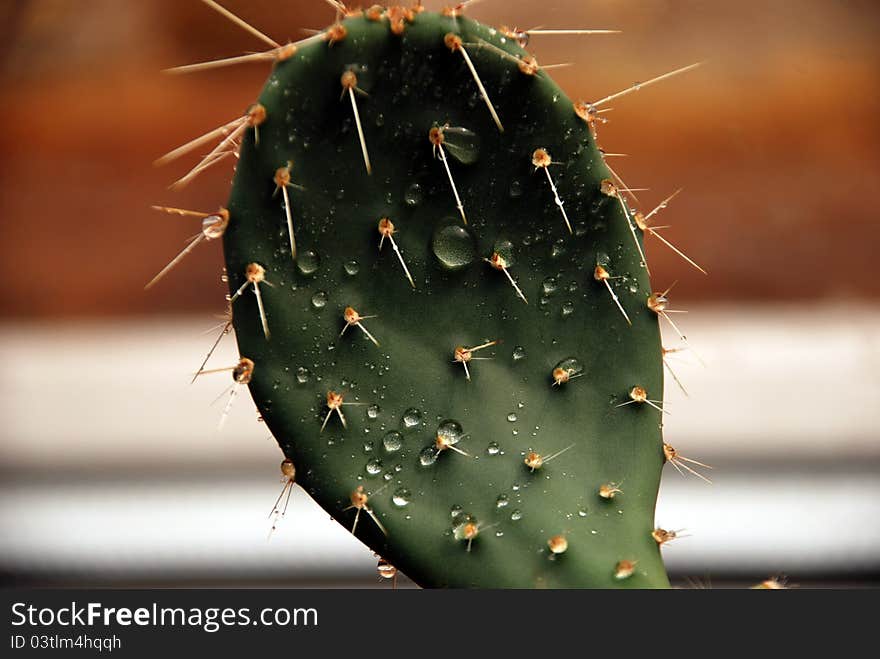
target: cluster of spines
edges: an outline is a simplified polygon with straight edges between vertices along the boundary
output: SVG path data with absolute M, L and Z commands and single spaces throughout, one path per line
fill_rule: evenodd
M 332 45 L 348 36 L 342 18 L 361 14 L 371 21 L 387 20 L 392 34 L 401 34 L 423 9 L 420 2 L 411 8 L 374 6 L 364 10 L 350 10 L 335 0 L 326 0 L 336 9 L 336 22 L 327 29 L 297 43 L 278 44 L 212 0 L 203 1 L 272 47 L 269 51 L 174 69 L 178 73 L 252 61 L 282 62 L 294 56 L 303 44 L 320 40 Z M 162 164 L 219 139 L 219 143 L 189 172 L 171 187 L 181 188 L 206 169 L 230 156 L 237 158 L 244 132 L 251 127 L 259 143 L 259 127 L 266 119 L 266 108 L 255 102 L 244 115 L 185 144 L 156 161 Z M 648 213 L 632 212 L 624 196 L 634 194 L 610 168 L 613 178 L 601 181 L 600 192 L 618 201 L 646 271 L 650 274 L 637 230 L 657 237 L 694 267 L 706 272 L 658 233 L 648 221 L 679 192 L 674 193 Z M 468 45 L 452 31 L 442 38 L 449 51 L 461 55 L 499 132 L 505 130 L 467 48 L 487 48 L 514 62 L 523 75 L 536 75 L 541 69 L 533 56 L 516 56 L 483 40 Z M 211 215 L 157 206 L 162 211 L 203 218 L 203 231 L 148 284 L 149 288 L 179 262 L 198 242 L 222 237 L 229 222 L 229 212 L 223 209 Z M 591 103 L 576 102 L 572 111 L 586 123 L 594 139 L 607 102 L 693 68 L 697 64 L 672 71 Z M 262 329 L 267 340 L 271 337 L 259 284 L 269 284 L 264 267 L 256 262 L 248 264 L 242 284 L 229 299 L 229 314 L 233 303 L 251 286 L 256 297 Z M 372 172 L 368 146 L 364 137 L 356 96 L 365 93 L 358 88 L 356 71 L 347 68 L 340 76 L 342 97 L 349 96 L 366 172 Z M 230 318 L 196 375 L 222 370 L 233 370 L 234 384 L 220 423 L 224 422 L 239 386 L 249 384 L 255 363 L 244 357 L 233 368 L 203 370 L 218 342 L 232 328 Z M 288 189 L 293 184 L 291 174 L 292 162 L 280 165 L 274 175 L 275 193 L 282 192 L 292 259 L 297 257 L 293 217 Z M 463 224 L 468 221 L 443 144 L 448 126 L 433 126 L 427 136 L 445 171 Z M 563 202 L 549 168 L 554 163 L 547 148 L 541 147 L 528 154 L 536 171 L 543 168 L 554 201 L 569 233 L 573 230 Z M 501 33 L 525 47 L 531 34 L 587 34 L 616 32 L 612 30 L 523 30 L 503 28 Z M 351 492 L 349 509 L 356 510 L 352 532 L 362 511 L 367 512 L 384 533 L 384 527 L 368 505 L 369 497 L 378 494 L 383 488 L 368 495 L 361 485 Z M 413 278 L 393 237 L 395 226 L 388 217 L 378 221 L 381 249 L 387 237 L 411 286 L 416 287 Z M 615 304 L 629 325 L 631 320 L 610 282 L 617 277 L 604 264 L 596 263 L 593 279 L 605 286 Z M 496 250 L 483 260 L 503 273 L 522 302 L 529 302 L 509 270 L 509 260 Z M 662 444 L 664 461 L 709 481 L 688 464 L 704 467 L 709 466 L 682 456 L 668 444 Z M 669 321 L 686 345 L 686 338 L 668 317 L 668 291 L 650 294 L 646 302 L 648 309 Z M 277 516 L 285 511 L 296 472 L 290 459 L 281 463 L 286 486 L 272 512 Z M 468 348 L 460 346 L 453 351 L 454 361 L 463 364 L 467 380 L 471 378 L 468 365 L 477 351 L 496 345 L 498 339 Z M 345 308 L 343 332 L 355 326 L 375 345 L 380 343 L 361 322 L 372 316 L 363 316 L 351 307 Z M 346 404 L 341 393 L 329 391 L 326 397 L 327 414 L 322 425 L 323 430 L 335 411 L 344 427 L 346 423 L 341 407 Z M 628 393 L 628 400 L 619 405 L 646 404 L 663 413 L 660 400 L 650 399 L 644 388 L 636 384 Z M 456 527 L 455 537 L 466 540 L 468 549 L 483 527 L 473 519 Z M 545 457 L 531 450 L 524 463 L 532 472 L 570 449 L 574 444 Z M 557 367 L 551 374 L 552 386 L 560 386 L 583 374 Z M 569 543 L 563 534 L 548 538 L 547 545 L 553 556 L 566 552 Z M 614 568 L 614 578 L 627 579 L 635 570 L 635 562 L 622 559 Z M 467 456 L 456 444 L 438 433 L 435 444 L 436 456 L 449 449 Z M 598 487 L 597 496 L 607 500 L 623 492 L 611 481 Z M 676 537 L 676 532 L 656 529 L 651 534 L 660 546 Z M 456 19 L 470 2 L 444 9 L 443 14 Z M 281 513 L 277 508 L 286 491 L 288 495 Z M 662 349 L 664 355 L 677 349 Z

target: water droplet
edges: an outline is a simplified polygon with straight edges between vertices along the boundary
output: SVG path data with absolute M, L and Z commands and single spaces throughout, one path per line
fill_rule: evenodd
M 544 279 L 542 283 L 542 287 L 544 295 L 550 296 L 557 290 L 558 284 L 556 278 L 552 276 L 549 276 Z
M 225 231 L 226 225 L 225 221 L 218 215 L 211 215 L 204 218 L 202 222 L 202 232 L 206 239 L 216 239 L 221 237 Z
M 345 262 L 344 267 L 346 274 L 350 276 L 354 276 L 358 274 L 360 266 L 356 260 L 350 260 Z
M 432 249 L 441 266 L 445 269 L 454 271 L 462 269 L 474 262 L 477 253 L 475 240 L 471 233 L 464 226 L 453 224 L 448 224 L 435 230 L 432 239 Z
M 406 410 L 403 416 L 403 422 L 406 428 L 411 428 L 420 424 L 422 420 L 422 416 L 421 411 L 416 408 L 411 408 Z
M 421 465 L 426 467 L 432 465 L 436 462 L 437 456 L 437 452 L 432 445 L 422 450 L 419 455 L 419 460 Z
M 585 517 L 588 515 L 588 511 L 585 509 L 582 508 L 578 510 L 578 515 L 581 517 Z
M 610 258 L 608 254 L 604 252 L 598 252 L 596 256 L 596 264 L 601 266 L 607 268 L 610 262 Z
M 327 292 L 322 291 L 318 291 L 312 296 L 311 301 L 312 306 L 316 309 L 322 309 L 326 305 L 328 298 Z
M 514 412 L 510 412 L 507 416 L 507 420 L 510 422 L 516 422 L 518 418 L 516 413 Z
M 454 519 L 458 517 L 462 512 L 462 508 L 461 506 L 456 504 L 451 507 L 450 512 L 450 516 Z
M 583 365 L 576 357 L 567 357 L 567 358 L 560 360 L 555 366 L 553 370 L 560 369 L 567 373 L 570 377 L 574 377 L 583 373 L 584 369 Z
M 511 512 L 510 519 L 513 521 L 518 521 L 523 518 L 522 517 L 522 512 L 518 509 L 516 509 Z
M 500 445 L 496 442 L 493 441 L 488 444 L 486 451 L 488 455 L 493 456 L 500 454 Z
M 299 384 L 304 384 L 308 382 L 310 378 L 311 374 L 308 368 L 303 367 L 299 367 L 296 372 L 296 379 Z
M 563 305 L 561 309 L 561 313 L 563 317 L 567 317 L 574 313 L 575 308 L 574 304 L 570 301 L 566 301 Z
M 401 487 L 394 492 L 392 496 L 392 501 L 394 505 L 400 508 L 407 506 L 410 503 L 411 493 L 408 489 Z
M 375 404 L 371 404 L 367 409 L 367 415 L 369 419 L 377 419 L 381 411 L 379 406 Z
M 524 359 L 526 356 L 526 352 L 524 346 L 516 346 L 513 351 L 512 356 L 515 362 Z
M 507 268 L 515 265 L 514 249 L 511 241 L 504 239 L 496 241 L 493 247 L 493 252 L 497 254 L 505 260 Z
M 460 127 L 448 127 L 443 130 L 444 140 L 444 146 L 448 154 L 463 164 L 471 164 L 478 159 L 480 147 L 480 138 L 476 133 L 466 128 Z
M 506 507 L 509 503 L 509 497 L 504 494 L 500 494 L 496 499 L 496 508 L 502 508 Z
M 421 187 L 418 183 L 414 183 L 407 188 L 404 196 L 405 202 L 408 206 L 413 207 L 418 206 L 422 201 L 423 196 Z
M 553 245 L 551 249 L 551 258 L 558 258 L 566 254 L 567 249 L 562 239 L 556 241 Z
M 304 275 L 311 275 L 315 273 L 320 266 L 320 259 L 316 252 L 310 250 L 300 252 L 297 261 L 297 267 L 300 273 Z
M 443 440 L 446 444 L 453 445 L 459 442 L 464 436 L 463 428 L 459 422 L 448 418 L 440 423 L 437 430 L 437 437 Z
M 387 452 L 391 453 L 399 451 L 403 445 L 403 436 L 398 432 L 393 430 L 386 433 L 383 439 L 383 446 Z
M 509 196 L 512 198 L 519 198 L 522 194 L 522 186 L 519 180 L 515 179 L 510 183 L 509 189 Z
M 367 462 L 365 466 L 365 470 L 367 474 L 371 475 L 375 475 L 379 474 L 382 470 L 382 462 L 378 459 L 374 458 Z

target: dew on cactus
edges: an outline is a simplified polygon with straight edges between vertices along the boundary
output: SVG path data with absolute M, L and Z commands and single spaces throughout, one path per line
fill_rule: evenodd
M 683 472 L 707 467 L 665 445 L 656 415 L 640 406 L 662 407 L 665 354 L 660 341 L 660 315 L 668 319 L 668 292 L 652 294 L 643 244 L 650 233 L 666 244 L 649 222 L 675 195 L 644 215 L 629 208 L 633 191 L 610 169 L 596 139 L 611 102 L 696 67 L 686 66 L 590 102 L 570 100 L 526 47 L 538 36 L 609 34 L 615 30 L 493 29 L 464 16 L 468 1 L 435 13 L 418 6 L 348 10 L 340 4 L 332 26 L 296 43 L 280 44 L 210 0 L 204 2 L 269 47 L 261 52 L 176 68 L 174 73 L 189 73 L 248 62 L 265 62 L 273 67 L 265 87 L 241 115 L 159 158 L 159 164 L 207 152 L 173 187 L 181 188 L 212 166 L 235 164 L 231 195 L 218 214 L 162 209 L 203 219 L 203 233 L 159 275 L 164 276 L 199 241 L 223 240 L 231 312 L 215 345 L 233 327 L 241 357 L 227 406 L 245 385 L 285 455 L 284 488 L 270 515 L 284 517 L 295 473 L 298 486 L 381 557 L 379 575 L 393 580 L 400 570 L 420 585 L 432 587 L 668 587 L 653 520 L 656 495 L 664 462 Z M 598 508 L 613 505 L 621 514 L 588 514 L 589 500 Z M 626 395 L 633 407 L 616 412 L 608 406 Z M 367 406 L 364 414 L 345 414 L 349 405 Z

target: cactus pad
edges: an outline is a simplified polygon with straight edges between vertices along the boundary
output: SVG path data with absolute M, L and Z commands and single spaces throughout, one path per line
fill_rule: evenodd
M 665 587 L 668 583 L 653 530 L 654 505 L 664 458 L 661 434 L 662 357 L 657 315 L 645 304 L 651 291 L 636 228 L 596 144 L 591 109 L 568 98 L 512 36 L 452 13 L 375 8 L 350 16 L 276 64 L 259 98 L 260 124 L 243 133 L 223 243 L 231 293 L 242 291 L 233 302 L 233 322 L 241 356 L 254 362 L 248 386 L 262 416 L 296 470 L 296 481 L 331 515 L 368 546 L 424 587 Z

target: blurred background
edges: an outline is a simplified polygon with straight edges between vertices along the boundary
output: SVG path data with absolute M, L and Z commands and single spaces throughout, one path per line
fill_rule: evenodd
M 222 257 L 217 246 L 196 248 L 172 276 L 147 293 L 142 287 L 195 230 L 191 222 L 150 212 L 151 203 L 209 210 L 225 203 L 230 170 L 218 166 L 180 194 L 166 188 L 190 163 L 155 170 L 151 161 L 166 151 L 240 114 L 253 100 L 268 70 L 260 63 L 183 76 L 162 75 L 167 67 L 264 49 L 261 43 L 197 0 L 12 0 L 0 4 L 0 93 L 7 118 L 0 136 L 0 361 L 8 369 L 0 384 L 0 580 L 16 584 L 378 586 L 375 557 L 296 489 L 288 516 L 269 542 L 267 513 L 279 491 L 279 451 L 246 395 L 240 398 L 222 435 L 214 433 L 225 378 L 188 383 L 216 334 L 206 333 L 223 310 Z M 482 0 L 468 9 L 469 16 L 498 25 L 621 29 L 617 36 L 533 37 L 530 47 L 544 63 L 574 62 L 553 74 L 573 99 L 594 99 L 688 63 L 706 61 L 700 69 L 616 101 L 599 138 L 605 150 L 630 154 L 611 163 L 650 208 L 679 187 L 686 188 L 663 213 L 666 235 L 710 272 L 704 277 L 650 237 L 647 246 L 656 284 L 676 282 L 674 306 L 690 311 L 680 322 L 706 365 L 685 354 L 669 359 L 689 397 L 669 382 L 666 438 L 686 455 L 714 465 L 713 486 L 666 471 L 656 522 L 690 534 L 664 549 L 675 582 L 740 586 L 782 573 L 799 585 L 877 585 L 880 574 L 880 383 L 880 278 L 874 273 L 880 228 L 873 201 L 880 184 L 880 5 L 871 1 L 771 0 L 747 3 L 683 0 Z M 281 43 L 331 23 L 334 14 L 323 0 L 225 0 L 225 5 Z M 213 363 L 235 363 L 234 339 L 225 339 Z

